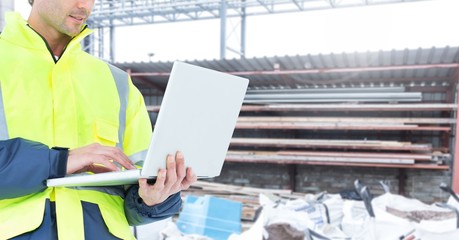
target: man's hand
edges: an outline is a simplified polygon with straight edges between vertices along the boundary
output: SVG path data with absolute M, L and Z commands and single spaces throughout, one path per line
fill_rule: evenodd
M 184 158 L 181 152 L 177 152 L 175 157 L 172 155 L 168 155 L 166 161 L 166 169 L 159 169 L 156 181 L 154 185 L 150 185 L 147 183 L 147 179 L 139 179 L 139 195 L 143 200 L 146 205 L 151 206 L 158 204 L 166 200 L 169 196 L 178 192 L 189 188 L 191 184 L 197 181 L 197 177 L 196 176 L 191 168 L 185 168 L 185 163 Z
M 97 173 L 113 171 L 118 171 L 120 170 L 116 164 L 115 166 L 115 162 L 119 164 L 127 169 L 135 169 L 135 167 L 124 153 L 119 149 L 115 147 L 104 146 L 97 143 L 93 143 L 82 147 L 70 150 L 67 163 L 67 174 L 83 172 L 89 171 L 92 172 Z

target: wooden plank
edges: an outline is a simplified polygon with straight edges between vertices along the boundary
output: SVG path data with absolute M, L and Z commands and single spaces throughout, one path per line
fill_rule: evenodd
M 265 105 L 243 105 L 241 111 L 250 111 L 254 112 L 261 111 L 328 111 L 338 112 L 336 111 L 456 111 L 457 107 L 457 104 L 269 104 Z
M 262 154 L 264 155 L 256 154 L 252 155 L 238 154 L 227 154 L 226 159 L 235 161 L 240 160 L 254 161 L 261 160 L 268 160 L 281 163 L 284 162 L 294 163 L 301 164 L 301 162 L 337 162 L 358 163 L 395 164 L 415 164 L 415 159 L 379 158 L 363 158 L 343 157 L 331 156 L 327 157 L 323 156 L 306 156 L 284 155 L 279 155 L 275 154 L 269 155 Z
M 361 167 L 371 167 L 392 168 L 396 168 L 419 169 L 442 170 L 449 170 L 449 167 L 447 165 L 425 164 L 395 164 L 375 163 L 353 162 L 344 162 L 322 161 L 289 161 L 287 160 L 283 161 L 268 159 L 249 159 L 235 158 L 227 157 L 225 161 L 230 162 L 248 163 L 271 164 L 292 164 L 307 165 L 330 166 L 338 166 Z
M 262 111 L 329 111 L 337 112 L 335 111 L 456 111 L 457 107 L 457 104 L 422 104 L 424 103 L 416 104 L 351 104 L 348 103 L 344 104 L 279 104 L 257 105 L 243 105 L 240 111 L 251 111 L 255 112 Z M 151 105 L 147 106 L 147 111 L 158 112 L 161 106 L 155 105 Z
M 456 120 L 451 118 L 391 118 L 357 117 L 359 118 L 353 117 L 239 117 L 237 122 L 296 122 L 300 123 L 304 122 L 321 123 L 362 123 L 385 124 L 389 123 L 418 124 L 456 124 Z
M 430 153 L 423 154 L 407 153 L 386 153 L 364 152 L 339 152 L 333 151 L 335 152 L 315 151 L 279 151 L 275 152 L 243 151 L 236 151 L 230 150 L 227 154 L 231 154 L 236 153 L 249 155 L 256 154 L 267 154 L 274 153 L 278 155 L 282 155 L 305 156 L 338 156 L 342 157 L 363 158 L 373 158 L 371 157 L 380 158 L 390 158 L 411 159 L 427 161 L 432 161 L 432 154 Z
M 410 125 L 383 125 L 385 124 L 378 125 L 364 124 L 338 123 L 297 123 L 293 122 L 285 123 L 278 123 L 270 122 L 266 123 L 262 122 L 245 122 L 241 123 L 237 123 L 236 126 L 237 129 L 274 129 L 297 130 L 363 130 L 386 131 L 443 131 L 447 132 L 451 131 L 451 127 L 424 126 Z
M 268 142 L 273 142 L 288 143 L 292 142 L 294 143 L 298 142 L 303 143 L 316 143 L 320 145 L 325 144 L 342 144 L 346 145 L 349 144 L 353 145 L 357 144 L 374 145 L 386 145 L 401 146 L 412 145 L 411 142 L 387 141 L 381 140 L 358 140 L 340 139 L 336 140 L 332 139 L 291 139 L 269 138 L 233 138 L 232 141 L 255 142 L 261 142 L 259 143 Z M 423 145 L 428 145 L 427 143 Z M 418 144 L 421 145 L 423 144 Z
M 277 139 L 273 138 L 269 139 L 263 138 L 233 138 L 231 141 L 231 146 L 239 146 L 262 147 L 280 147 L 303 148 L 327 148 L 331 149 L 335 148 L 344 149 L 362 149 L 385 150 L 393 150 L 416 151 L 431 151 L 432 147 L 431 144 L 415 144 L 391 141 L 371 141 L 349 140 L 333 140 L 303 139 Z

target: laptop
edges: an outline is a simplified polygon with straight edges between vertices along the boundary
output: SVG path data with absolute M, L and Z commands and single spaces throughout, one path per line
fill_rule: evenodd
M 176 151 L 181 151 L 184 155 L 186 167 L 192 167 L 198 178 L 209 178 L 219 176 L 224 162 L 246 92 L 249 83 L 248 79 L 185 63 L 176 61 L 173 66 L 157 118 L 144 164 L 142 169 L 94 174 L 82 174 L 69 175 L 63 178 L 47 179 L 47 186 L 51 187 L 60 186 L 102 186 L 132 184 L 137 182 L 139 178 L 155 178 L 159 169 L 166 169 L 166 158 L 169 153 L 175 155 Z

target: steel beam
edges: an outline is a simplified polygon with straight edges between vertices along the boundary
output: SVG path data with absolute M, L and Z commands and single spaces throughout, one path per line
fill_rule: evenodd
M 245 28 L 245 17 L 250 16 L 294 12 L 319 10 L 337 8 L 343 8 L 363 6 L 422 1 L 428 0 L 382 0 L 366 2 L 357 2 L 353 0 L 328 1 L 320 0 L 243 0 L 191 0 L 187 1 L 147 0 L 101 0 L 96 2 L 90 18 L 88 22 L 91 28 L 102 28 L 118 26 L 127 26 L 175 22 L 191 21 L 232 17 L 241 17 L 243 24 L 242 28 Z M 241 34 L 241 46 L 245 44 L 245 34 Z M 102 49 L 97 49 L 101 54 L 91 53 L 95 55 L 100 55 L 106 50 Z M 245 51 L 244 45 L 241 49 L 241 55 L 244 56 Z M 221 11 L 222 7 L 226 9 L 223 15 Z M 113 51 L 112 47 L 108 46 L 108 51 Z M 226 43 L 221 46 L 226 48 Z M 103 39 L 103 35 L 98 38 Z M 109 57 L 113 54 L 109 52 Z
M 267 1 L 247 0 L 243 1 L 237 0 L 202 0 L 176 1 L 126 0 L 102 0 L 96 1 L 91 18 L 96 27 L 103 26 L 122 26 L 151 23 L 173 22 L 178 21 L 188 21 L 206 19 L 219 18 L 218 13 L 224 3 L 227 7 L 228 13 L 227 17 L 241 17 L 242 13 L 248 16 L 305 11 L 321 10 L 326 9 L 355 7 L 362 6 L 388 4 L 422 1 L 428 0 L 383 0 L 367 2 L 357 2 L 353 0 L 328 1 L 318 0 L 273 0 Z M 246 13 L 241 12 L 242 8 L 248 9 Z M 116 21 L 110 24 L 110 19 Z

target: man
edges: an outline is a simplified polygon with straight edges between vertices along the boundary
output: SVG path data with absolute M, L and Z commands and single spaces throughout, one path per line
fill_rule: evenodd
M 138 185 L 110 187 L 76 188 L 46 188 L 46 179 L 59 177 L 74 173 L 117 171 L 120 166 L 131 169 L 144 158 L 152 130 L 142 96 L 124 72 L 93 57 L 81 50 L 80 41 L 92 32 L 84 25 L 94 5 L 94 0 L 29 0 L 33 8 L 27 22 L 18 14 L 10 13 L 6 16 L 6 26 L 0 36 L 0 140 L 0 181 L 0 239 L 134 239 L 129 225 L 139 225 L 166 218 L 178 212 L 181 205 L 180 191 L 188 188 L 197 179 L 191 168 L 185 169 L 184 158 L 180 152 L 165 157 L 167 169 L 161 169 L 154 185 L 149 185 L 145 179 L 140 179 Z

